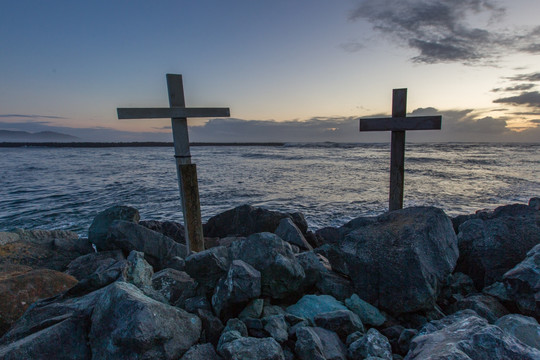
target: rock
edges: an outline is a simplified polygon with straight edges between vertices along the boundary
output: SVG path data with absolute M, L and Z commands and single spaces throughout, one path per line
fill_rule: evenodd
M 165 268 L 169 268 L 180 271 L 184 271 L 185 269 L 185 260 L 182 258 L 178 256 L 174 256 L 169 260 L 165 266 Z
M 20 241 L 20 238 L 18 234 L 10 232 L 0 232 L 0 246 L 6 245 L 13 242 Z
M 285 315 L 276 315 L 268 317 L 262 319 L 262 323 L 265 331 L 273 338 L 278 342 L 281 343 L 285 342 L 288 338 L 288 326 L 285 320 Z
M 482 294 L 472 294 L 454 303 L 449 309 L 451 314 L 460 310 L 470 309 L 475 311 L 479 315 L 486 319 L 491 324 L 495 323 L 497 319 L 505 315 L 509 314 L 508 310 L 494 298 L 490 296 Z
M 169 303 L 181 308 L 184 308 L 186 299 L 194 297 L 197 295 L 196 290 L 197 286 L 197 282 L 189 276 L 186 272 L 175 270 L 170 268 L 166 268 L 156 273 L 152 276 L 152 284 L 153 288 L 166 298 Z
M 290 314 L 309 320 L 311 324 L 314 324 L 314 318 L 319 314 L 325 313 L 338 310 L 347 310 L 347 308 L 340 302 L 331 296 L 327 295 L 305 295 L 295 304 L 290 306 L 285 310 Z
M 184 354 L 180 360 L 218 360 L 222 359 L 216 352 L 212 344 L 206 343 L 202 344 L 196 345 L 192 347 Z
M 372 327 L 366 334 L 366 335 L 354 342 L 349 346 L 348 353 L 349 358 L 355 359 L 360 358 L 376 357 L 387 360 L 392 360 L 392 353 L 390 344 L 387 338 Z
M 534 197 L 530 199 L 528 203 L 529 206 L 536 210 L 540 210 L 540 197 Z
M 331 266 L 331 270 L 346 276 L 349 276 L 349 269 L 345 258 L 345 254 L 336 246 L 331 244 L 326 244 L 314 250 L 315 253 L 320 255 L 324 257 L 324 258 L 328 260 Z
M 298 262 L 302 267 L 305 274 L 305 278 L 302 285 L 303 289 L 307 290 L 313 287 L 321 278 L 322 273 L 328 272 L 328 269 L 322 264 L 321 259 L 322 255 L 316 254 L 312 251 L 307 251 L 295 255 Z
M 125 260 L 123 253 L 119 250 L 112 251 L 94 252 L 78 257 L 69 263 L 65 272 L 79 280 L 86 278 L 100 269 L 104 269 L 109 267 L 117 261 Z
M 205 236 L 222 238 L 230 236 L 248 236 L 256 233 L 267 232 L 274 232 L 278 226 L 281 219 L 287 217 L 291 217 L 296 226 L 301 229 L 305 226 L 298 216 L 293 216 L 289 214 L 272 211 L 247 205 L 242 205 L 210 218 L 204 226 L 204 232 Z
M 162 221 L 150 220 L 148 221 L 140 221 L 139 224 L 151 230 L 162 234 L 172 239 L 176 242 L 182 244 L 186 244 L 185 237 L 185 230 L 183 225 L 179 223 L 171 221 Z
M 401 334 L 405 329 L 403 326 L 399 325 L 394 325 L 380 330 L 381 334 L 385 336 L 387 338 L 391 345 L 392 351 L 394 353 L 400 353 L 399 340 Z
M 235 242 L 230 246 L 230 250 L 232 258 L 242 260 L 252 266 L 261 273 L 262 295 L 276 299 L 281 299 L 286 298 L 299 292 L 305 277 L 304 271 L 296 259 L 291 249 L 290 245 L 282 240 L 274 234 L 268 233 L 258 233 L 250 236 L 244 240 Z
M 120 220 L 116 220 L 111 223 L 108 229 L 106 240 L 102 241 L 97 244 L 98 250 L 110 250 L 119 249 L 126 253 L 136 250 L 144 253 L 147 261 L 158 271 L 164 268 L 167 263 L 170 262 L 173 257 L 178 256 L 185 258 L 186 254 L 186 247 L 159 233 L 155 232 L 135 223 Z
M 67 295 L 72 296 L 79 296 L 93 292 L 104 287 L 117 280 L 123 281 L 127 281 L 126 277 L 126 271 L 129 265 L 127 260 L 125 259 L 116 260 L 111 258 L 96 261 L 97 268 L 91 273 L 85 276 L 83 272 L 94 270 L 93 267 L 87 266 L 79 269 L 78 273 L 80 276 L 84 276 L 76 285 L 67 291 Z M 94 257 L 90 256 L 83 261 L 86 263 L 91 262 Z
M 131 251 L 127 259 L 128 265 L 125 269 L 124 273 L 126 281 L 131 283 L 141 289 L 152 287 L 152 278 L 154 274 L 153 269 L 149 263 L 145 261 L 143 252 Z
M 364 332 L 362 331 L 356 331 L 347 336 L 346 342 L 345 343 L 347 347 L 354 342 L 364 336 Z
M 342 341 L 346 341 L 347 337 L 351 334 L 358 331 L 364 332 L 364 327 L 359 317 L 350 310 L 338 310 L 319 314 L 314 317 L 314 323 L 319 327 L 335 332 L 339 336 Z
M 248 335 L 248 331 L 246 326 L 243 321 L 240 320 L 235 318 L 234 318 L 228 320 L 226 326 L 223 331 L 223 333 L 224 333 L 232 331 L 236 331 L 243 337 L 247 337 Z
M 395 315 L 424 310 L 433 309 L 441 285 L 454 268 L 458 257 L 457 240 L 450 220 L 442 210 L 431 207 L 414 207 L 390 212 L 377 217 L 375 222 L 358 228 L 348 233 L 340 244 L 340 249 L 346 256 L 347 266 L 357 294 L 368 302 Z
M 201 309 L 206 310 L 211 312 L 212 310 L 211 305 L 207 298 L 203 296 L 198 295 L 198 296 L 191 297 L 186 299 L 183 308 L 187 311 L 191 313 L 196 313 L 198 309 Z
M 277 315 L 285 315 L 286 313 L 286 311 L 281 307 L 277 305 L 272 305 L 266 304 L 263 309 L 262 317 L 267 317 Z
M 363 301 L 358 295 L 354 294 L 349 298 L 345 300 L 345 305 L 359 317 L 362 323 L 368 325 L 378 327 L 382 325 L 386 321 L 386 317 L 375 307 L 368 303 Z
M 518 359 L 531 360 L 540 358 L 540 351 L 526 345 L 496 326 L 488 324 L 486 320 L 480 317 L 473 310 L 464 310 L 439 320 L 430 322 L 424 326 L 417 336 L 412 339 L 410 349 L 404 360 L 421 359 L 446 359 L 467 360 Z
M 302 327 L 297 329 L 296 335 L 297 339 L 295 346 L 295 352 L 301 360 L 310 360 L 341 359 L 346 360 L 346 349 L 336 334 L 330 331 L 320 328 Z
M 254 299 L 245 307 L 239 315 L 238 317 L 239 319 L 252 318 L 257 319 L 261 317 L 263 310 L 264 304 L 264 300 L 262 299 Z
M 540 244 L 529 251 L 526 258 L 512 269 L 503 275 L 503 281 L 510 297 L 514 300 L 520 312 L 526 315 L 535 317 L 538 321 L 540 318 Z
M 212 343 L 212 345 L 217 346 L 219 339 L 224 328 L 223 324 L 219 318 L 213 315 L 211 311 L 203 309 L 197 309 L 196 314 L 200 319 L 202 324 L 203 336 L 205 341 Z
M 494 324 L 499 327 L 509 334 L 515 337 L 525 344 L 534 348 L 540 350 L 540 326 L 534 318 L 516 314 L 510 314 L 499 318 Z
M 57 271 L 46 269 L 40 269 L 21 273 L 15 272 L 14 275 L 0 280 L 0 336 L 7 332 L 7 331 L 14 322 L 19 319 L 29 306 L 37 300 L 54 296 L 65 291 L 76 284 L 77 280 L 71 276 Z
M 209 292 L 215 288 L 219 279 L 226 275 L 230 265 L 227 248 L 223 247 L 215 247 L 213 248 L 192 254 L 186 258 L 186 272 L 192 277 L 208 292 Z
M 0 264 L 0 280 L 8 279 L 9 278 L 27 273 L 33 270 L 31 267 L 27 266 L 7 263 L 3 264 Z
M 241 260 L 234 260 L 231 265 L 227 274 L 218 284 L 212 299 L 212 305 L 215 312 L 219 317 L 226 318 L 237 316 L 250 300 L 257 298 L 261 295 L 261 273 L 248 264 Z
M 316 237 L 320 239 L 321 245 L 326 244 L 338 244 L 338 243 L 340 239 L 340 233 L 338 229 L 334 227 L 325 227 L 320 229 L 315 232 Z
M 245 324 L 248 331 L 249 336 L 252 337 L 261 338 L 270 337 L 270 334 L 264 328 L 264 326 L 262 320 L 257 318 L 246 318 L 242 320 Z
M 177 359 L 193 345 L 198 342 L 201 332 L 201 322 L 199 318 L 182 310 L 153 300 L 145 296 L 133 285 L 121 282 L 117 282 L 110 285 L 107 291 L 102 294 L 99 301 L 94 308 L 91 318 L 91 327 L 88 335 L 93 357 L 111 359 L 144 358 Z
M 339 274 L 332 271 L 321 272 L 321 277 L 316 284 L 316 289 L 322 294 L 330 295 L 339 300 L 344 300 L 349 297 L 354 293 L 354 289 L 351 280 Z
M 223 355 L 223 349 L 226 344 L 235 340 L 239 339 L 244 338 L 238 331 L 234 330 L 230 331 L 223 331 L 218 342 L 217 348 L 217 352 L 222 355 Z
M 457 266 L 456 271 L 468 274 L 473 280 L 477 289 L 481 289 L 497 281 L 501 281 L 503 275 L 524 259 L 528 251 L 540 242 L 540 212 L 529 206 L 523 205 L 510 205 L 497 208 L 492 212 L 479 215 L 475 218 L 465 222 L 459 228 L 458 240 L 460 257 Z
M 407 354 L 410 348 L 410 344 L 412 339 L 419 333 L 416 329 L 404 329 L 400 335 L 398 341 L 399 354 L 405 355 Z
M 272 338 L 260 338 L 244 337 L 226 343 L 224 344 L 220 353 L 225 359 L 260 360 L 285 360 L 281 346 Z
M 468 275 L 461 273 L 457 272 L 448 276 L 440 292 L 437 300 L 437 304 L 445 309 L 450 305 L 463 298 L 468 295 L 476 292 L 473 281 Z
M 289 243 L 297 246 L 303 250 L 312 250 L 311 244 L 309 244 L 300 230 L 293 222 L 291 218 L 284 218 L 280 220 L 278 227 L 273 232 L 283 240 Z
M 5 233 L 4 238 L 9 237 L 9 240 L 5 240 L 0 245 L 0 265 L 10 264 L 28 266 L 34 269 L 41 269 L 45 268 L 60 271 L 64 271 L 69 263 L 79 256 L 94 252 L 89 241 L 85 239 L 79 239 L 78 235 L 72 231 L 56 230 L 26 230 L 18 229 L 12 233 Z
M 95 244 L 98 249 L 110 249 L 107 243 L 107 239 L 110 225 L 116 220 L 120 220 L 130 222 L 137 224 L 139 222 L 140 216 L 138 210 L 132 207 L 126 206 L 118 205 L 109 208 L 97 214 L 89 228 L 88 235 L 88 239 L 91 243 Z
M 295 225 L 302 233 L 302 234 L 307 235 L 308 231 L 308 224 L 304 216 L 301 212 L 293 212 L 295 213 L 290 213 L 288 214 L 292 220 Z

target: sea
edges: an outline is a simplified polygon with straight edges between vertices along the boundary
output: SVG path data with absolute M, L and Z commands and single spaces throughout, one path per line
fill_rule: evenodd
M 197 165 L 202 216 L 204 221 L 219 213 L 244 204 L 285 212 L 302 212 L 312 230 L 328 226 L 339 226 L 356 217 L 378 215 L 388 210 L 390 147 L 388 143 L 364 144 L 320 143 L 257 145 L 255 146 L 196 146 L 191 148 L 193 160 Z M 94 216 L 112 205 L 127 205 L 137 208 L 143 220 L 166 220 L 183 222 L 173 147 L 139 147 L 61 148 L 32 146 L 0 149 L 0 231 L 12 231 L 17 228 L 32 229 L 57 229 L 72 230 L 85 237 Z M 433 206 L 441 208 L 450 216 L 473 213 L 480 209 L 493 209 L 499 206 L 516 203 L 526 204 L 530 198 L 540 196 L 540 143 L 527 144 L 461 143 L 410 143 L 406 145 L 404 206 Z

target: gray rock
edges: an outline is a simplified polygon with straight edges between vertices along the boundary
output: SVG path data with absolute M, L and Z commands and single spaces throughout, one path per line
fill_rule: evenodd
M 246 326 L 243 321 L 242 321 L 238 319 L 234 318 L 228 320 L 226 326 L 223 331 L 223 333 L 229 332 L 232 331 L 236 331 L 243 337 L 247 337 L 248 335 L 248 331 Z
M 147 262 L 145 261 L 143 253 L 136 251 L 131 251 L 127 259 L 128 265 L 124 270 L 124 274 L 126 281 L 131 283 L 141 289 L 152 287 L 152 278 L 154 274 L 152 266 Z
M 227 318 L 238 315 L 238 314 L 250 300 L 257 298 L 261 295 L 261 273 L 248 264 L 241 260 L 234 260 L 229 269 L 225 278 L 219 282 L 212 298 L 212 305 L 215 312 L 218 316 Z
M 202 326 L 202 338 L 204 338 L 204 341 L 212 343 L 215 346 L 217 346 L 220 337 L 224 329 L 223 324 L 219 318 L 213 315 L 211 311 L 203 309 L 197 309 L 195 313 L 200 318 Z
M 242 205 L 210 218 L 204 226 L 204 234 L 208 237 L 217 237 L 222 238 L 230 236 L 248 236 L 256 233 L 267 232 L 273 232 L 278 226 L 281 219 L 287 217 L 291 217 L 297 226 L 301 229 L 305 226 L 302 221 L 298 216 L 292 216 L 289 214 L 272 211 L 247 205 Z
M 382 325 L 386 320 L 386 318 L 377 308 L 363 300 L 357 295 L 353 294 L 349 299 L 345 299 L 345 305 L 358 316 L 363 324 L 369 325 L 377 327 Z
M 387 360 L 392 360 L 392 355 L 391 346 L 387 338 L 372 327 L 366 334 L 366 335 L 354 342 L 349 346 L 348 353 L 349 358 L 355 359 L 359 358 L 378 357 Z
M 226 344 L 239 339 L 244 338 L 239 332 L 235 330 L 230 330 L 232 331 L 223 331 L 220 337 L 216 348 L 218 353 L 222 355 L 223 355 L 223 349 Z
M 176 359 L 198 341 L 201 333 L 201 323 L 198 317 L 179 309 L 153 300 L 147 297 L 134 286 L 127 283 L 115 282 L 101 296 L 92 313 L 91 320 L 92 324 L 88 336 L 93 358 L 122 359 L 134 357 L 149 358 Z
M 497 299 L 504 305 L 513 301 L 504 283 L 500 282 L 496 282 L 482 290 L 482 293 L 493 297 Z
M 440 292 L 437 300 L 437 304 L 445 309 L 450 305 L 459 300 L 465 297 L 470 294 L 477 292 L 475 288 L 472 279 L 468 275 L 461 273 L 457 272 L 448 276 Z
M 108 250 L 121 249 L 124 253 L 128 253 L 134 250 L 143 252 L 147 261 L 158 271 L 164 268 L 167 263 L 175 256 L 186 257 L 186 247 L 165 236 L 134 223 L 120 220 L 116 220 L 111 223 L 108 229 L 106 240 L 101 242 L 97 249 Z
M 312 288 L 321 278 L 321 274 L 329 271 L 324 265 L 322 258 L 322 255 L 317 254 L 312 251 L 307 251 L 294 255 L 303 269 L 305 274 L 305 278 L 302 287 L 306 290 Z
M 356 331 L 347 336 L 346 342 L 345 343 L 348 348 L 352 343 L 361 338 L 364 336 L 364 332 L 358 331 Z
M 449 309 L 451 314 L 460 310 L 470 309 L 475 311 L 479 315 L 486 319 L 491 324 L 495 323 L 497 319 L 505 315 L 509 314 L 508 310 L 494 298 L 488 295 L 482 294 L 472 294 L 454 303 Z
M 220 246 L 189 255 L 185 260 L 186 264 L 185 271 L 201 285 L 205 290 L 213 290 L 220 278 L 226 275 L 230 265 L 230 260 L 228 256 L 228 250 L 224 247 Z
M 184 354 L 180 360 L 218 360 L 222 359 L 216 352 L 212 344 L 206 343 L 202 344 L 196 345 L 192 347 Z
M 129 265 L 127 260 L 124 259 L 120 260 L 107 261 L 107 260 L 97 262 L 98 266 L 93 272 L 82 279 L 73 287 L 66 292 L 66 296 L 79 296 L 93 292 L 106 286 L 115 281 L 127 281 L 126 276 L 126 271 Z
M 540 326 L 534 318 L 516 314 L 509 314 L 498 319 L 495 323 L 495 325 L 501 328 L 507 333 L 512 335 L 525 344 L 540 350 Z
M 337 245 L 330 244 L 326 244 L 318 248 L 314 249 L 315 253 L 320 255 L 327 259 L 331 266 L 331 270 L 346 276 L 349 276 L 349 268 L 346 261 L 346 256 Z
M 305 319 L 310 321 L 311 324 L 314 324 L 314 317 L 320 314 L 338 310 L 347 310 L 347 308 L 340 302 L 331 296 L 327 295 L 305 295 L 295 304 L 287 307 L 286 311 L 291 314 Z
M 357 294 L 368 302 L 395 315 L 429 309 L 433 308 L 441 285 L 454 268 L 458 257 L 457 240 L 450 220 L 442 210 L 431 207 L 415 207 L 390 212 L 377 217 L 375 223 L 360 227 L 348 233 L 339 245 L 346 257 L 348 268 Z
M 315 234 L 321 241 L 324 244 L 338 244 L 340 238 L 340 234 L 338 228 L 332 227 L 325 227 L 316 231 Z
M 508 295 L 514 300 L 520 312 L 526 315 L 535 317 L 538 321 L 540 317 L 540 243 L 528 252 L 526 258 L 506 273 L 503 275 L 503 281 L 508 291 Z
M 112 251 L 94 252 L 79 257 L 70 262 L 67 267 L 66 273 L 75 277 L 78 281 L 88 277 L 92 274 L 100 269 L 108 268 L 109 267 L 116 262 L 121 260 L 125 260 L 123 253 L 119 250 Z
M 225 343 L 221 349 L 220 354 L 227 360 L 237 359 L 248 360 L 285 360 L 281 346 L 272 338 L 260 338 L 244 337 Z
M 197 295 L 199 296 L 190 297 L 185 300 L 183 308 L 187 311 L 192 313 L 196 313 L 198 309 L 201 309 L 206 310 L 211 312 L 212 310 L 211 305 L 207 298 L 204 296 Z
M 332 271 L 322 272 L 320 279 L 316 284 L 316 288 L 319 293 L 332 296 L 337 299 L 342 301 L 351 296 L 354 292 L 354 288 L 351 280 L 339 274 Z
M 399 337 L 398 342 L 399 353 L 403 355 L 407 354 L 410 348 L 410 344 L 412 339 L 418 334 L 418 330 L 414 329 L 406 329 L 404 330 L 403 330 Z
M 534 197 L 530 199 L 528 203 L 529 206 L 536 210 L 540 210 L 540 197 Z
M 303 360 L 312 359 L 328 359 L 337 360 L 346 359 L 346 348 L 335 333 L 322 328 L 301 327 L 297 329 L 296 335 L 297 339 L 295 346 L 295 352 L 299 358 Z
M 238 317 L 239 319 L 252 318 L 257 319 L 261 317 L 263 310 L 264 304 L 264 300 L 262 299 L 254 299 L 245 307 L 239 315 Z
M 263 310 L 262 317 L 268 317 L 276 315 L 285 315 L 286 313 L 286 311 L 281 307 L 277 305 L 273 305 L 265 304 Z
M 245 324 L 248 330 L 248 333 L 250 337 L 262 338 L 269 337 L 270 337 L 270 334 L 264 328 L 264 327 L 263 323 L 261 319 L 253 318 L 246 318 L 242 320 Z
M 401 352 L 399 346 L 399 338 L 401 334 L 405 329 L 403 326 L 399 325 L 394 325 L 380 330 L 381 334 L 385 336 L 389 341 L 391 345 L 392 351 L 394 353 L 399 353 Z
M 303 250 L 312 250 L 311 245 L 307 241 L 301 231 L 294 223 L 291 218 L 284 218 L 280 220 L 278 227 L 273 232 L 283 240 L 289 243 L 297 246 Z
M 108 243 L 107 238 L 110 226 L 114 221 L 119 220 L 130 222 L 137 224 L 140 220 L 140 216 L 138 210 L 132 207 L 126 206 L 118 205 L 109 208 L 97 214 L 89 228 L 88 235 L 88 240 L 94 244 L 95 244 L 98 250 L 113 250 Z
M 288 338 L 288 326 L 285 320 L 285 315 L 276 315 L 268 317 L 262 319 L 262 323 L 266 332 L 273 338 L 278 342 L 281 343 L 285 342 Z
M 162 234 L 172 239 L 178 243 L 186 244 L 185 239 L 185 230 L 183 225 L 179 223 L 170 221 L 162 221 L 151 220 L 147 221 L 140 221 L 139 224 L 149 229 Z
M 174 256 L 169 260 L 165 266 L 165 268 L 169 268 L 180 271 L 184 271 L 185 269 L 185 260 L 182 258 L 178 256 Z
M 169 303 L 181 308 L 184 308 L 186 299 L 194 297 L 197 295 L 196 290 L 197 286 L 197 282 L 193 279 L 185 272 L 169 268 L 166 268 L 154 274 L 151 279 L 153 288 L 166 298 Z
M 523 205 L 510 205 L 497 208 L 492 212 L 478 214 L 475 218 L 461 224 L 458 236 L 459 250 L 460 256 L 456 270 L 468 274 L 473 280 L 477 288 L 481 289 L 497 281 L 501 281 L 503 275 L 524 259 L 527 252 L 533 247 L 540 242 L 540 212 L 529 206 Z
M 411 342 L 410 350 L 404 360 L 421 359 L 441 359 L 471 360 L 516 359 L 531 360 L 540 358 L 540 351 L 526 345 L 496 326 L 488 324 L 486 320 L 480 317 L 473 310 L 464 310 L 439 320 L 431 322 L 425 325 L 419 333 Z
M 262 295 L 277 299 L 282 299 L 298 293 L 301 289 L 305 274 L 303 269 L 296 259 L 291 249 L 290 245 L 282 240 L 274 234 L 268 233 L 258 233 L 250 236 L 244 240 L 235 242 L 230 246 L 230 250 L 232 258 L 242 260 L 261 272 Z
M 319 327 L 335 332 L 339 336 L 342 341 L 346 341 L 347 337 L 354 332 L 364 332 L 364 328 L 360 318 L 356 314 L 349 310 L 338 310 L 319 314 L 314 317 L 314 323 Z

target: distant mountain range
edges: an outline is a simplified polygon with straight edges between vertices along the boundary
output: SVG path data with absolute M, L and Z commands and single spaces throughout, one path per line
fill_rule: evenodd
M 75 136 L 65 134 L 51 131 L 43 131 L 35 133 L 32 133 L 24 131 L 20 131 L 0 130 L 0 142 L 74 142 L 82 140 Z

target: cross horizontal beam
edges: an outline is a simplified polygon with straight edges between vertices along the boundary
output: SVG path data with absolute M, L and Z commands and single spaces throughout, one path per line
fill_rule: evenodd
M 376 118 L 360 119 L 360 131 L 397 131 L 420 130 L 440 130 L 441 128 L 442 116 L 419 116 L 417 117 L 403 117 L 381 118 Z
M 230 117 L 230 112 L 229 108 L 194 108 L 172 107 L 170 108 L 118 108 L 117 111 L 119 119 L 139 119 L 162 118 L 176 118 L 209 117 Z

